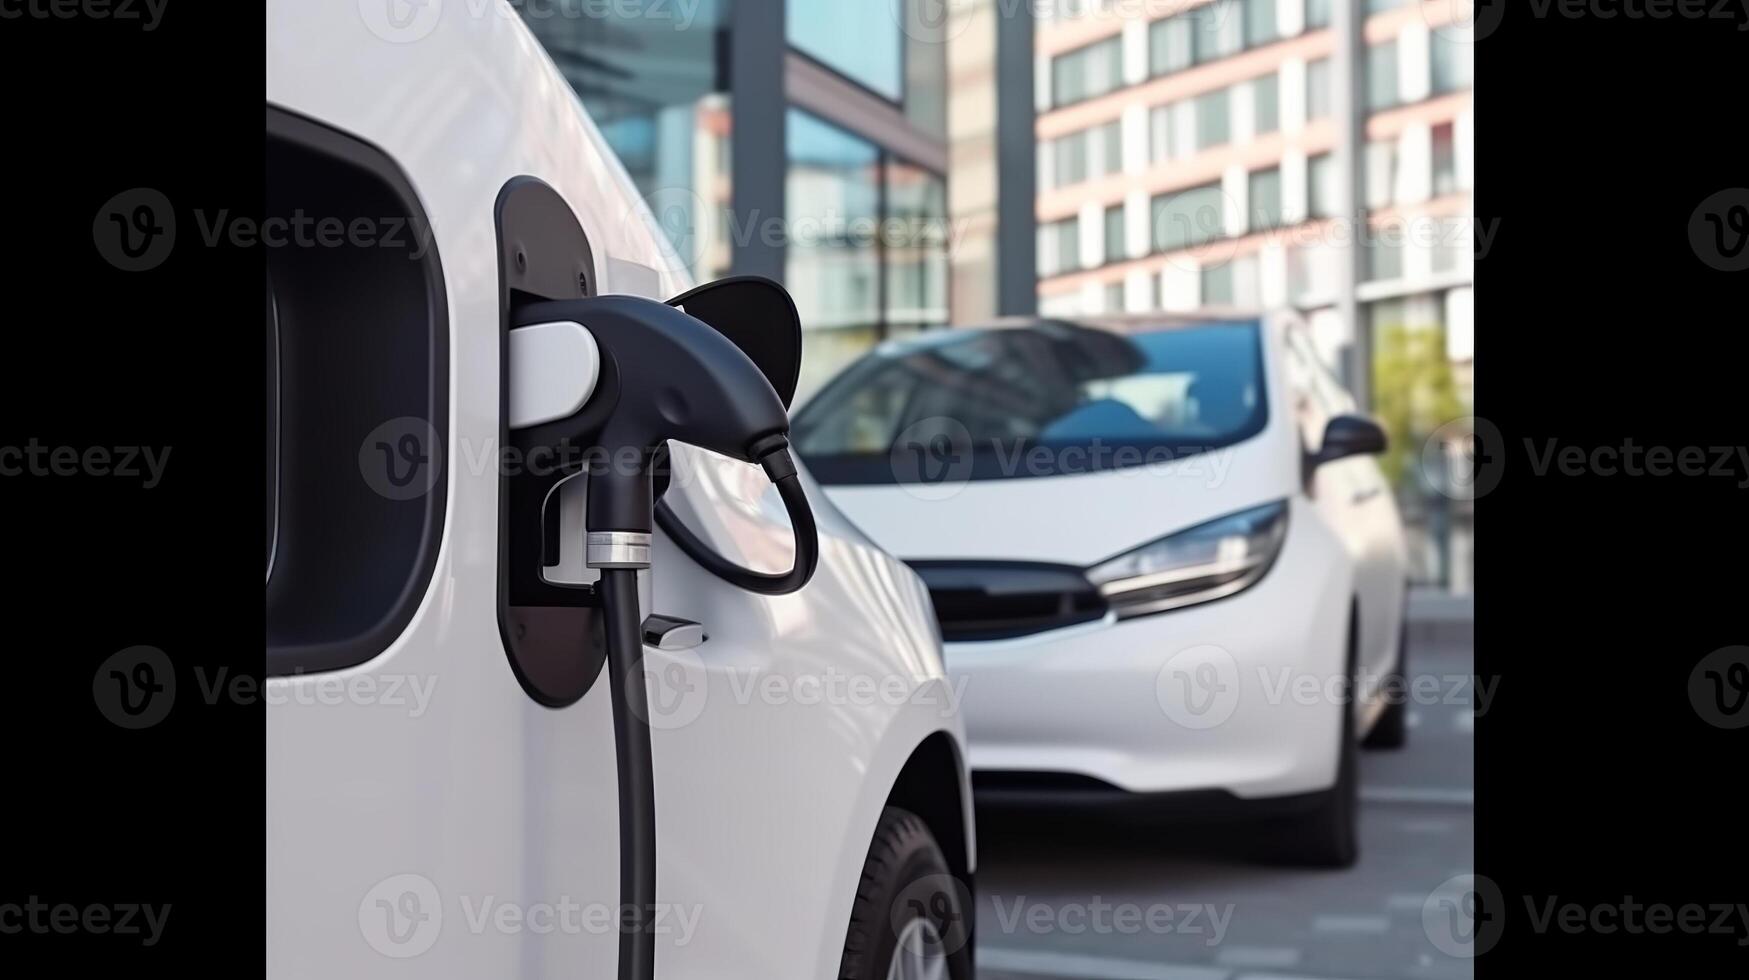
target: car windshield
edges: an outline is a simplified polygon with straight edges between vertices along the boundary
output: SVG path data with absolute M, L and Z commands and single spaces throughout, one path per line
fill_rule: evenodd
M 936 482 L 945 475 L 956 480 L 1051 476 L 1164 461 L 1229 445 L 1259 433 L 1266 420 L 1258 323 L 1221 323 L 1124 333 L 1048 321 L 1024 327 L 945 333 L 878 349 L 851 366 L 796 414 L 793 440 L 818 481 L 829 484 Z

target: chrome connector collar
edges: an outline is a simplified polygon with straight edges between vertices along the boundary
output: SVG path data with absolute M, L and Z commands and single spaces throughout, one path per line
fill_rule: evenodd
M 621 568 L 644 569 L 650 567 L 651 534 L 647 532 L 617 531 L 589 531 L 586 535 L 586 565 L 591 568 Z

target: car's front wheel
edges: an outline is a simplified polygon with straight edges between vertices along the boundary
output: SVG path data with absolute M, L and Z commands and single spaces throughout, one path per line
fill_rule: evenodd
M 882 813 L 863 870 L 853 908 L 839 975 L 840 980 L 971 980 L 971 907 L 967 891 L 951 874 L 941 850 L 923 819 L 905 810 L 888 806 Z

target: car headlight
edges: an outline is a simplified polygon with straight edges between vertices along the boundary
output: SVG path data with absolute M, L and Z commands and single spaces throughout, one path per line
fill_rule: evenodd
M 1162 612 L 1232 595 L 1253 585 L 1269 570 L 1285 539 L 1288 509 L 1286 502 L 1277 502 L 1237 513 L 1172 534 L 1090 568 L 1087 575 L 1120 619 Z

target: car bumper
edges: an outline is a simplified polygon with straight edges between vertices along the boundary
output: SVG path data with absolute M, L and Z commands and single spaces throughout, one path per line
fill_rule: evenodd
M 1113 618 L 1009 640 L 951 643 L 945 647 L 947 667 L 957 687 L 970 745 L 970 763 L 987 795 L 1075 798 L 1103 783 L 1130 794 L 1209 791 L 1242 799 L 1289 796 L 1327 789 L 1336 776 L 1352 578 L 1338 542 L 1301 507 L 1292 516 L 1288 538 L 1271 572 L 1248 591 L 1206 604 L 1124 621 Z

